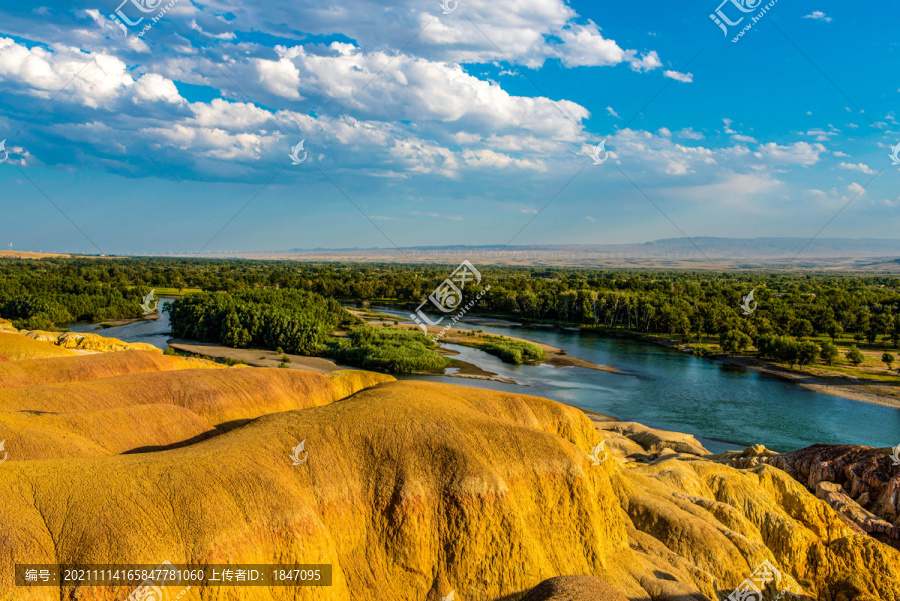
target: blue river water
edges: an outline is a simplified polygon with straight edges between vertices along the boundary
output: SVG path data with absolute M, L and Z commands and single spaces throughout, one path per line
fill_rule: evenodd
M 652 427 L 695 434 L 712 452 L 758 444 L 783 452 L 799 449 L 815 443 L 850 444 L 884 447 L 900 445 L 900 409 L 870 404 L 815 392 L 776 377 L 645 342 L 607 337 L 592 333 L 550 328 L 529 328 L 495 325 L 476 325 L 459 322 L 456 327 L 525 338 L 560 348 L 575 357 L 618 368 L 622 375 L 575 367 L 517 366 L 506 364 L 484 352 L 462 347 L 458 358 L 515 381 L 521 385 L 449 377 L 427 378 L 449 383 L 533 394 L 612 416 L 623 421 L 634 421 Z M 379 312 L 403 314 L 378 307 Z
M 526 338 L 561 348 L 572 356 L 620 369 L 621 374 L 571 367 L 509 365 L 482 351 L 458 346 L 449 347 L 461 353 L 457 357 L 519 384 L 449 377 L 413 376 L 404 377 L 542 396 L 628 421 L 635 421 L 648 426 L 694 434 L 712 452 L 758 444 L 783 453 L 816 443 L 853 444 L 881 447 L 900 445 L 900 410 L 818 393 L 766 374 L 639 341 L 604 337 L 597 334 L 552 328 L 523 328 L 512 325 L 486 325 L 458 322 L 455 327 Z M 98 330 L 86 324 L 71 324 L 71 330 L 92 331 L 131 342 L 147 342 L 165 350 L 169 336 L 168 314 L 162 313 L 160 319 Z M 407 313 L 385 308 L 374 308 L 380 312 L 406 317 Z

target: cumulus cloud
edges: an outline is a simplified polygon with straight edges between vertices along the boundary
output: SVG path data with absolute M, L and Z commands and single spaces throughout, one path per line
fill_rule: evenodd
M 874 175 L 876 172 L 864 163 L 860 163 L 852 164 L 854 163 L 840 162 L 839 167 L 843 169 L 859 171 L 866 174 Z
M 804 16 L 803 18 L 817 20 L 827 22 L 831 22 L 832 18 L 827 16 L 824 12 L 818 10 L 811 12 L 813 13 Z
M 804 142 L 798 142 L 783 146 L 771 142 L 760 146 L 754 154 L 757 158 L 781 164 L 794 164 L 808 166 L 813 165 L 819 161 L 820 155 L 827 150 L 821 143 L 811 144 Z
M 693 73 L 681 73 L 677 71 L 669 70 L 664 71 L 664 76 L 675 80 L 680 82 L 687 83 L 693 83 Z

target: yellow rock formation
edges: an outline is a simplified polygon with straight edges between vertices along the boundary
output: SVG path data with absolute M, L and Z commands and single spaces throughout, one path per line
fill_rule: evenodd
M 183 601 L 390 599 L 394 601 L 440 600 L 453 591 L 457 601 L 518 600 L 550 578 L 532 599 L 614 599 L 678 601 L 725 598 L 766 559 L 783 574 L 779 587 L 819 601 L 900 601 L 900 552 L 848 528 L 832 509 L 785 473 L 765 464 L 744 471 L 669 448 L 649 448 L 672 436 L 629 428 L 599 432 L 580 410 L 542 398 L 488 390 L 413 381 L 380 382 L 336 403 L 337 388 L 326 378 L 310 372 L 255 368 L 238 370 L 156 372 L 0 391 L 0 411 L 51 411 L 61 415 L 29 418 L 39 431 L 78 433 L 59 459 L 0 463 L 0 601 L 76 598 L 82 601 L 122 600 L 131 592 L 128 588 L 81 587 L 76 591 L 12 586 L 12 564 L 25 563 L 330 563 L 335 567 L 332 588 L 217 588 L 188 590 Z M 214 424 L 261 416 L 214 437 L 166 451 L 107 455 L 164 435 L 158 431 L 138 440 L 120 431 L 142 420 L 129 413 L 120 427 L 108 414 L 120 407 L 157 412 L 148 419 L 177 420 L 158 410 L 187 409 Z M 646 460 L 625 460 L 619 444 L 601 456 L 589 454 L 603 438 L 623 438 L 631 434 Z M 308 460 L 294 466 L 290 451 L 304 440 Z M 205 427 L 185 414 L 183 436 Z M 53 447 L 31 441 L 36 455 L 51 456 Z M 568 589 L 586 596 L 549 596 Z M 555 579 L 570 574 L 600 579 Z M 101 456 L 73 458 L 74 450 Z M 17 445 L 6 445 L 13 459 Z
M 64 332 L 64 333 L 35 330 L 23 332 L 26 337 L 50 343 L 64 348 L 98 352 L 110 352 L 128 350 L 141 350 L 161 352 L 161 350 L 147 343 L 127 343 L 115 338 L 107 337 L 91 333 Z
M 17 361 L 27 359 L 40 359 L 52 357 L 63 357 L 74 356 L 78 355 L 73 351 L 26 337 L 16 333 L 0 332 L 0 354 L 8 358 L 12 361 Z
M 24 386 L 80 381 L 139 373 L 193 369 L 227 369 L 223 365 L 206 360 L 168 356 L 152 351 L 126 351 L 124 352 L 95 354 L 34 360 L 25 360 L 0 364 L 0 389 Z
M 176 405 L 190 410 L 214 425 L 251 419 L 267 414 L 311 407 L 332 402 L 335 396 L 334 387 L 325 377 L 313 372 L 272 368 L 251 368 L 253 369 L 193 370 L 140 373 L 100 379 L 23 387 L 0 390 L 0 411 L 7 412 L 33 411 L 54 413 L 80 411 L 92 411 L 137 405 L 158 404 Z
M 364 389 L 380 383 L 395 381 L 394 377 L 389 375 L 375 372 L 356 370 L 339 370 L 325 374 L 325 377 L 329 379 L 335 387 L 337 396 L 335 400 L 343 399 Z

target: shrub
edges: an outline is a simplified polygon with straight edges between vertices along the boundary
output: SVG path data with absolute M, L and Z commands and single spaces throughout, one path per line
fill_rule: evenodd
M 856 366 L 857 366 L 864 362 L 865 358 L 859 349 L 855 345 L 851 347 L 846 356 L 849 362 Z
M 437 346 L 428 336 L 416 330 L 404 330 L 364 326 L 353 330 L 347 338 L 334 341 L 329 347 L 328 354 L 339 362 L 365 369 L 397 373 L 406 373 L 441 370 L 448 364 L 448 360 L 433 350 Z
M 826 341 L 821 344 L 820 356 L 823 362 L 827 365 L 833 365 L 839 357 L 839 351 L 837 346 L 832 342 Z
M 490 340 L 479 347 L 483 350 L 498 357 L 504 362 L 514 364 L 521 364 L 527 361 L 543 361 L 546 357 L 542 348 L 533 342 L 514 340 L 501 337 L 499 338 Z
M 800 367 L 802 367 L 807 364 L 814 364 L 819 359 L 820 353 L 820 347 L 814 341 L 804 341 L 799 343 L 798 350 L 798 356 L 797 360 Z

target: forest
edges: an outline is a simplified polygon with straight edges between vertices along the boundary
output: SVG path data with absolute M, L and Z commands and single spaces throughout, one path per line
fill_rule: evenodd
M 244 290 L 233 293 L 192 293 L 167 306 L 172 332 L 175 337 L 205 342 L 217 342 L 233 348 L 281 349 L 289 354 L 316 355 L 323 352 L 331 338 L 332 331 L 341 326 L 355 325 L 362 322 L 343 309 L 337 301 L 325 298 L 318 294 L 295 290 Z
M 316 353 L 326 344 L 324 332 L 347 319 L 338 313 L 340 303 L 383 303 L 413 309 L 452 273 L 453 265 L 313 264 L 290 261 L 267 261 L 161 258 L 74 258 L 70 259 L 0 260 L 0 315 L 27 329 L 61 327 L 68 321 L 139 317 L 141 297 L 154 288 L 201 289 L 204 295 L 172 305 L 175 335 L 239 345 L 279 346 Z M 469 313 L 536 322 L 550 322 L 673 337 L 701 343 L 713 336 L 726 348 L 738 351 L 771 335 L 801 340 L 811 336 L 854 339 L 858 343 L 898 346 L 900 336 L 900 280 L 896 276 L 841 274 L 736 272 L 718 273 L 478 266 L 484 277 L 478 287 L 464 290 L 464 305 L 484 285 L 492 288 Z M 741 306 L 744 296 L 755 293 L 749 314 Z

